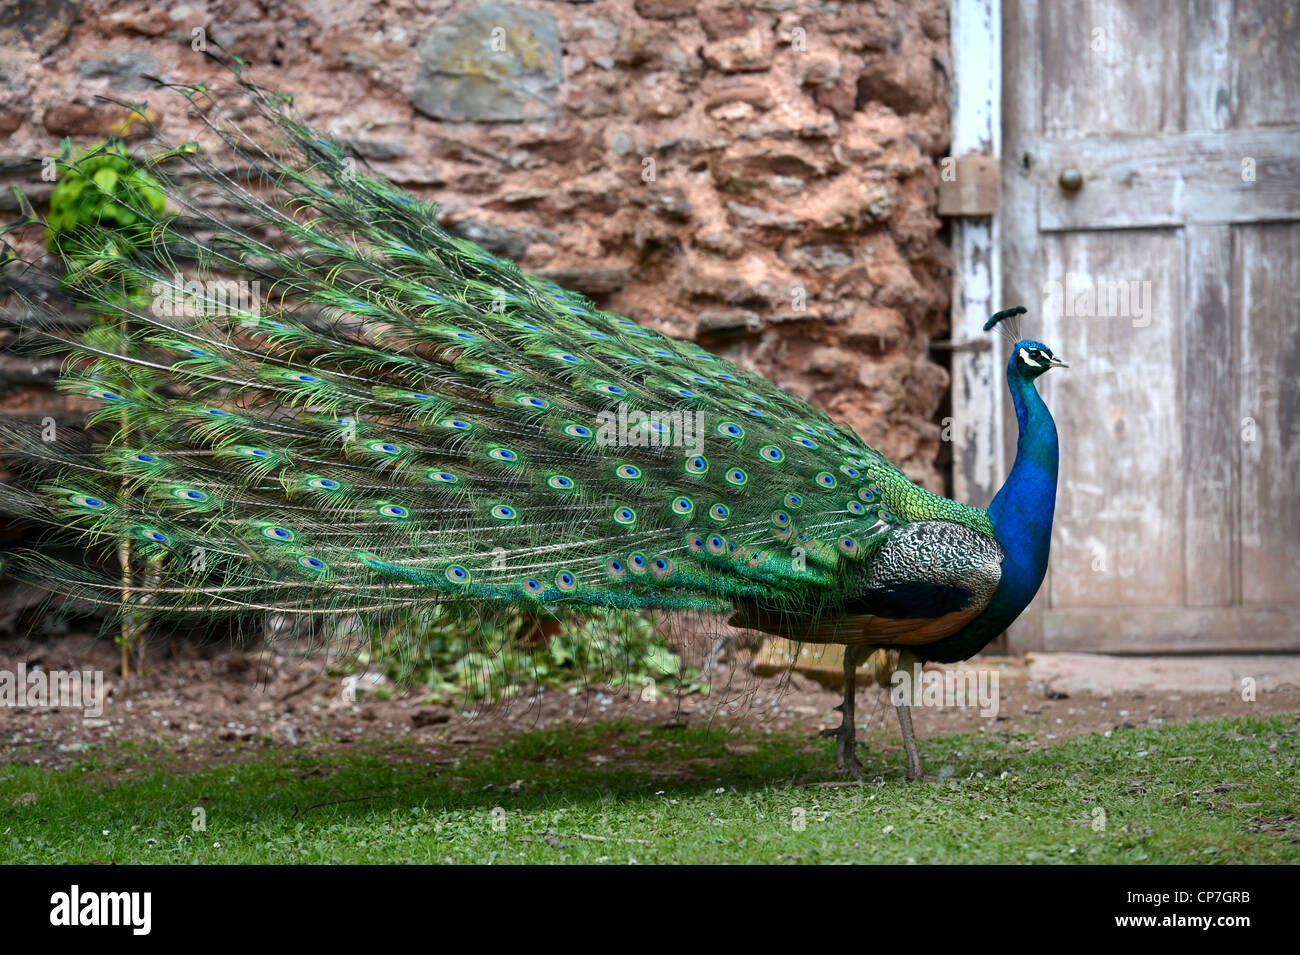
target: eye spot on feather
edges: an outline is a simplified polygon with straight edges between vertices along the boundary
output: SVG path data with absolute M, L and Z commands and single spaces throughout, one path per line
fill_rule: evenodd
M 196 502 L 200 502 L 207 499 L 207 495 L 202 492 L 188 488 L 178 488 L 172 491 L 173 496 L 181 500 Z
M 282 527 L 274 526 L 263 528 L 262 534 L 270 539 L 283 542 L 292 541 L 295 536 L 292 531 Z
M 531 578 L 523 580 L 523 588 L 530 594 L 536 595 L 542 591 L 542 584 L 538 580 Z
M 858 551 L 858 544 L 852 537 L 843 537 L 838 541 L 838 546 L 841 552 L 849 556 L 855 556 Z
M 730 512 L 726 505 L 720 503 L 716 503 L 710 507 L 709 516 L 714 520 L 720 522 L 724 522 L 728 520 Z
M 452 565 L 447 568 L 445 575 L 448 580 L 454 583 L 465 583 L 469 581 L 471 576 L 468 570 L 462 566 L 458 565 Z
M 391 455 L 397 453 L 401 450 L 399 446 L 385 442 L 374 442 L 369 445 L 370 449 L 380 453 Z
M 688 497 L 677 497 L 672 502 L 671 507 L 675 514 L 682 515 L 688 515 L 694 511 L 694 503 Z
M 556 475 L 549 478 L 547 483 L 551 487 L 558 490 L 565 491 L 571 490 L 575 487 L 575 483 L 571 478 L 561 475 Z
M 708 469 L 708 462 L 706 458 L 699 455 L 685 459 L 684 468 L 687 474 L 698 475 L 706 473 Z
M 524 396 L 517 399 L 518 403 L 525 406 L 542 409 L 548 408 L 550 403 L 540 397 Z
M 139 454 L 130 455 L 128 459 L 140 463 L 155 463 L 157 459 L 152 455 L 141 453 Z
M 406 508 L 396 505 L 384 505 L 377 510 L 381 516 L 398 519 L 407 517 L 409 513 Z
M 800 445 L 808 449 L 817 449 L 817 443 L 807 437 L 797 437 L 797 436 L 792 439 Z
M 699 553 L 704 550 L 705 546 L 704 538 L 697 536 L 689 536 L 687 542 L 688 549 L 693 553 Z
M 791 521 L 790 515 L 783 511 L 775 511 L 772 516 L 772 520 L 775 526 L 782 528 L 790 526 Z
M 427 476 L 432 481 L 439 483 L 450 484 L 458 483 L 459 477 L 449 472 L 435 470 L 428 472 Z
M 310 478 L 305 482 L 311 487 L 323 490 L 334 490 L 338 489 L 340 485 L 335 480 L 324 478 Z
M 246 456 L 263 458 L 272 457 L 273 453 L 265 449 L 250 447 L 241 447 L 237 449 L 238 453 L 242 454 Z
M 166 534 L 156 530 L 150 529 L 146 529 L 142 531 L 142 536 L 151 541 L 158 543 L 167 543 L 169 539 Z
M 664 579 L 670 576 L 673 570 L 673 565 L 671 561 L 665 558 L 660 557 L 655 559 L 652 563 L 652 574 L 658 579 Z
M 761 459 L 774 463 L 778 463 L 784 459 L 784 454 L 779 448 L 770 445 L 761 449 L 759 455 Z
M 816 482 L 822 487 L 826 489 L 831 489 L 835 487 L 837 483 L 836 478 L 828 472 L 821 472 L 815 478 Z
M 710 555 L 721 556 L 726 550 L 726 541 L 719 535 L 711 535 L 706 542 L 706 549 Z
M 229 416 L 229 412 L 219 409 L 205 409 L 203 413 L 212 416 L 220 417 L 225 416 Z
M 626 565 L 620 560 L 616 558 L 610 558 L 605 564 L 607 575 L 613 579 L 622 579 L 626 574 Z
M 490 513 L 496 519 L 504 521 L 512 521 L 516 519 L 518 515 L 516 509 L 508 505 L 501 504 L 492 507 Z
M 722 422 L 717 429 L 718 433 L 730 437 L 739 439 L 744 437 L 744 430 L 738 425 L 732 422 Z
M 560 571 L 556 577 L 556 585 L 561 591 L 570 592 L 576 588 L 576 579 L 573 574 L 567 571 Z
M 121 400 L 121 396 L 111 392 L 105 391 L 91 391 L 88 393 L 90 397 L 108 401 L 117 401 Z
M 568 364 L 580 364 L 584 362 L 580 357 L 566 353 L 555 353 L 555 357 L 561 361 Z
M 612 395 L 621 396 L 626 394 L 626 390 L 617 385 L 602 383 L 594 386 L 595 390 Z
M 636 520 L 636 514 L 633 509 L 626 507 L 619 507 L 614 509 L 613 516 L 615 521 L 620 524 L 627 526 L 635 524 Z
M 566 426 L 563 430 L 565 434 L 575 437 L 584 439 L 592 437 L 592 430 L 584 426 L 575 424 Z
M 311 570 L 319 571 L 325 568 L 324 562 L 315 557 L 303 556 L 298 561 L 299 565 Z
M 746 472 L 738 468 L 733 468 L 727 472 L 726 478 L 728 482 L 736 486 L 745 486 L 747 479 Z
M 853 514 L 857 515 L 861 515 L 866 511 L 862 503 L 850 500 L 846 506 L 848 511 Z
M 854 467 L 847 465 L 842 465 L 839 469 L 843 474 L 851 478 L 856 478 L 860 476 L 860 472 Z
M 465 431 L 471 428 L 470 423 L 460 419 L 448 418 L 440 421 L 439 425 L 447 429 Z
M 796 508 L 800 507 L 802 503 L 802 499 L 800 495 L 793 493 L 786 495 L 785 501 L 785 505 L 790 508 Z
M 641 472 L 639 468 L 629 464 L 624 464 L 619 466 L 615 470 L 616 477 L 626 480 L 635 480 L 641 478 Z
M 741 407 L 741 411 L 755 417 L 765 417 L 764 412 L 758 409 L 747 407 Z
M 513 451 L 506 448 L 494 448 L 488 451 L 489 457 L 499 461 L 510 463 L 516 463 L 519 459 L 517 454 Z
M 629 562 L 631 569 L 634 573 L 644 573 L 647 565 L 646 558 L 640 553 L 635 553 L 629 556 Z

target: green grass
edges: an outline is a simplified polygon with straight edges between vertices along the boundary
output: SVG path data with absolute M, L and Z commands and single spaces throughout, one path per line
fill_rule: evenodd
M 719 730 L 600 724 L 530 733 L 473 758 L 449 745 L 421 749 L 411 742 L 283 751 L 257 744 L 192 769 L 194 757 L 155 746 L 116 746 L 90 751 L 85 762 L 64 771 L 19 764 L 0 769 L 0 862 L 475 862 L 1017 862 L 1170 863 L 1284 862 L 1300 860 L 1300 749 L 1295 718 L 1233 719 L 1078 737 L 1043 751 L 1023 753 L 1017 738 L 991 733 L 922 740 L 928 771 L 947 774 L 945 781 L 910 785 L 901 780 L 901 755 L 895 747 L 867 756 L 867 786 L 817 789 L 811 783 L 833 779 L 830 742 L 789 735 L 729 735 Z M 193 831 L 194 809 L 203 809 L 207 831 Z

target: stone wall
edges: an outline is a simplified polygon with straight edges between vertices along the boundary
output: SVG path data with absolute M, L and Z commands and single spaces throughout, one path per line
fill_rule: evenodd
M 0 0 L 0 130 L 9 178 L 23 180 L 38 203 L 51 187 L 13 157 L 49 154 L 65 134 L 86 143 L 111 131 L 123 113 L 96 93 L 133 101 L 146 96 L 167 138 L 183 142 L 195 131 L 182 98 L 150 89 L 142 73 L 179 80 L 223 82 L 221 70 L 191 47 L 208 38 L 248 59 L 263 84 L 293 92 L 304 118 L 350 144 L 373 168 L 415 193 L 439 200 L 446 222 L 467 237 L 594 297 L 602 306 L 679 337 L 689 337 L 830 411 L 930 487 L 940 490 L 938 413 L 948 374 L 928 357 L 928 341 L 947 327 L 949 268 L 935 211 L 936 160 L 947 149 L 947 16 L 943 0 L 802 3 L 797 0 L 609 0 L 471 4 L 457 0 L 169 0 L 165 3 L 52 0 L 39 4 Z M 0 407 L 32 410 L 32 388 L 15 388 L 19 368 L 6 362 Z

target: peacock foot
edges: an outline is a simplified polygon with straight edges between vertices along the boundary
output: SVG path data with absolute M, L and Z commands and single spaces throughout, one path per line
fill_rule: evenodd
M 837 728 L 821 730 L 820 737 L 836 739 L 836 763 L 838 771 L 847 773 L 853 781 L 860 781 L 862 765 L 856 754 L 857 741 L 855 723 L 853 717 L 849 712 Z M 843 711 L 843 706 L 835 707 Z

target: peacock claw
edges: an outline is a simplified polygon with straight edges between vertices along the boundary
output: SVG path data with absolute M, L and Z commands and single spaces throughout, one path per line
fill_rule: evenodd
M 861 763 L 856 754 L 857 742 L 854 728 L 843 723 L 838 727 L 820 731 L 819 737 L 836 739 L 836 764 L 839 771 L 848 773 L 853 780 L 857 781 L 861 779 Z
M 824 730 L 819 734 L 823 737 L 837 739 L 836 758 L 837 769 L 848 774 L 853 781 L 861 781 L 861 764 L 856 755 L 855 691 L 856 659 L 856 650 L 851 647 L 846 647 L 844 661 L 844 696 L 842 702 L 833 708 L 842 713 L 842 720 L 837 728 Z

